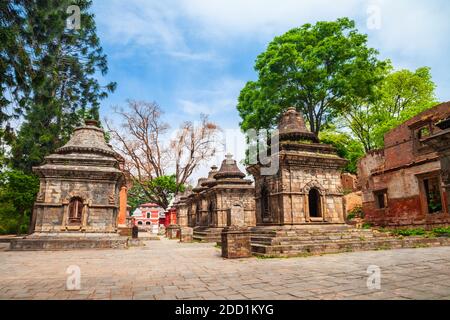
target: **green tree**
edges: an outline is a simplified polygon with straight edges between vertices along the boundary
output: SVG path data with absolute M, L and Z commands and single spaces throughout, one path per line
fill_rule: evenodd
M 319 133 L 321 127 L 335 117 L 345 106 L 347 102 L 346 95 L 364 98 L 371 94 L 375 85 L 382 79 L 382 72 L 389 63 L 377 59 L 378 51 L 367 47 L 367 36 L 359 33 L 355 27 L 355 23 L 347 18 L 343 18 L 333 22 L 318 22 L 314 25 L 306 24 L 299 28 L 292 29 L 283 35 L 275 38 L 269 45 L 266 51 L 257 57 L 255 68 L 258 74 L 258 80 L 248 82 L 242 90 L 239 97 L 237 108 L 242 119 L 241 126 L 242 130 L 269 128 L 275 125 L 278 118 L 282 111 L 288 107 L 294 106 L 305 115 L 312 132 Z
M 13 227 L 15 227 L 15 232 L 18 234 L 25 232 L 29 219 L 25 217 L 31 217 L 32 208 L 36 195 L 39 190 L 39 179 L 33 175 L 29 175 L 17 170 L 8 170 L 0 174 L 0 232 L 11 232 Z
M 433 82 L 431 72 L 429 67 L 421 67 L 414 71 L 406 70 L 406 69 L 394 72 L 388 75 L 382 84 L 380 92 L 381 97 L 379 102 L 375 104 L 375 108 L 373 111 L 377 125 L 374 129 L 374 143 L 376 148 L 384 146 L 384 134 L 405 121 L 430 108 L 436 105 L 437 101 L 435 95 L 435 83 Z
M 137 208 L 140 204 L 148 202 L 156 203 L 163 208 L 166 209 L 176 193 L 180 192 L 184 192 L 186 186 L 177 184 L 175 175 L 166 175 L 164 176 L 160 176 L 146 182 L 135 182 L 128 192 L 128 202 L 133 210 Z
M 384 141 L 384 134 L 401 123 L 436 104 L 435 94 L 434 93 L 435 85 L 432 80 L 430 69 L 426 67 L 422 67 L 413 72 L 409 70 L 402 70 L 389 73 L 379 85 L 371 99 L 350 99 L 345 111 L 342 114 L 345 124 L 352 132 L 355 137 L 362 143 L 366 152 L 373 149 L 383 147 Z
M 320 132 L 319 136 L 322 143 L 326 143 L 334 146 L 339 156 L 348 160 L 348 163 L 344 169 L 345 172 L 349 172 L 355 174 L 357 173 L 357 163 L 360 158 L 364 155 L 364 148 L 358 140 L 352 138 L 349 134 L 337 132 L 335 129 L 327 129 Z
M 2 7 L 7 13 L 8 19 L 2 19 L 2 32 L 8 37 L 7 45 L 2 46 L 1 58 L 13 52 L 12 58 L 0 60 L 6 64 L 6 68 L 0 69 L 7 77 L 2 83 L 2 105 L 9 105 L 13 116 L 23 115 L 23 122 L 12 144 L 11 165 L 29 174 L 33 166 L 41 163 L 44 156 L 52 152 L 66 142 L 75 127 L 80 124 L 84 114 L 97 119 L 100 100 L 106 97 L 108 93 L 114 91 L 116 84 L 111 82 L 102 87 L 94 75 L 99 72 L 104 75 L 108 72 L 106 55 L 102 51 L 96 32 L 94 16 L 89 10 L 92 0 L 13 0 L 7 5 Z M 66 27 L 66 20 L 69 15 L 66 11 L 71 4 L 76 4 L 81 10 L 81 28 L 71 30 Z M 18 26 L 19 21 L 22 25 Z

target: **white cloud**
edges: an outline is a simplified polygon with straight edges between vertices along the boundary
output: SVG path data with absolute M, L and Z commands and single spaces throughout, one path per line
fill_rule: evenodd
M 392 1 L 380 0 L 374 2 L 381 8 L 381 29 L 370 32 L 370 37 L 377 45 L 386 51 L 390 51 L 405 56 L 410 56 L 414 57 L 421 56 L 433 57 L 438 54 L 442 54 L 442 49 L 448 49 L 450 44 L 448 40 L 448 35 L 450 31 L 450 24 L 447 19 L 450 14 L 450 3 L 447 1 L 410 1 L 400 0 Z
M 214 54 L 210 52 L 193 52 L 190 47 L 186 44 L 184 32 L 180 27 L 179 24 L 183 14 L 179 9 L 175 2 L 135 0 L 124 1 L 120 0 L 109 0 L 96 3 L 96 20 L 98 25 L 105 30 L 104 36 L 102 40 L 112 44 L 126 46 L 126 51 L 118 53 L 118 57 L 123 56 L 132 56 L 137 52 L 142 55 L 149 53 L 164 54 L 180 60 L 210 60 L 215 58 Z
M 181 3 L 183 9 L 192 20 L 197 22 L 200 27 L 198 32 L 205 36 L 220 37 L 233 35 L 238 36 L 266 37 L 267 35 L 271 36 L 278 33 L 282 33 L 293 27 L 301 25 L 308 22 L 313 22 L 319 20 L 328 20 L 356 14 L 361 5 L 361 1 L 355 0 L 336 0 L 332 1 L 322 0 L 309 0 L 305 1 L 293 0 L 244 0 L 182 0 Z
M 212 115 L 234 111 L 237 103 L 237 98 L 241 89 L 245 86 L 243 81 L 229 78 L 222 78 L 209 85 L 209 88 L 199 90 L 194 88 L 184 89 L 178 94 L 178 104 L 180 110 L 189 115 L 197 115 L 201 113 L 209 115 Z

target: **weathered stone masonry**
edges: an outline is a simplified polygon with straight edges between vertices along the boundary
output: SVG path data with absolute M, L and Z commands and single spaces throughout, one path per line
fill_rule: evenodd
M 279 125 L 279 151 L 271 156 L 278 158 L 279 169 L 275 175 L 261 175 L 263 165 L 259 164 L 250 166 L 246 169 L 255 177 L 256 205 L 256 219 L 257 225 L 291 225 L 315 222 L 344 223 L 343 192 L 341 185 L 341 169 L 347 161 L 338 156 L 332 146 L 320 143 L 316 135 L 308 131 L 301 115 L 294 108 L 290 108 L 282 115 Z
M 53 154 L 45 158 L 45 163 L 41 166 L 34 168 L 34 172 L 40 177 L 40 189 L 34 208 L 36 233 L 57 233 L 75 231 L 90 233 L 113 233 L 117 231 L 117 219 L 119 204 L 119 192 L 125 181 L 124 176 L 120 167 L 121 157 L 105 142 L 103 130 L 97 127 L 95 122 L 86 120 L 86 126 L 75 129 L 73 136 L 67 144 L 59 149 Z

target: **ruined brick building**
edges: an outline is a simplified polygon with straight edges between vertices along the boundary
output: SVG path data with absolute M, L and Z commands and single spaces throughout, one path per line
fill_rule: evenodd
M 359 184 L 361 185 L 363 194 L 363 209 L 366 220 L 375 225 L 388 226 L 406 226 L 425 225 L 429 227 L 449 223 L 450 217 L 447 207 L 441 171 L 441 164 L 439 156 L 426 142 L 427 138 L 443 130 L 434 124 L 450 116 L 450 101 L 436 106 L 410 119 L 387 133 L 384 138 L 385 145 L 384 149 L 372 151 L 359 161 L 358 168 Z

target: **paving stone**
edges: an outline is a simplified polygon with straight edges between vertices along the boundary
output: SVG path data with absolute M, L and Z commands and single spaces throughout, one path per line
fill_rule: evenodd
M 269 300 L 292 299 L 353 299 L 357 300 L 384 299 L 450 299 L 450 247 L 424 248 L 369 252 L 356 252 L 305 258 L 224 260 L 218 256 L 214 244 L 180 243 L 163 239 L 147 246 L 125 250 L 94 250 L 47 252 L 0 252 L 0 273 L 0 299 L 155 299 L 159 300 L 188 299 L 210 300 L 215 299 L 265 299 Z M 66 268 L 75 264 L 81 267 L 81 291 L 66 291 Z M 375 264 L 381 268 L 381 290 L 368 290 L 366 283 L 368 275 L 366 271 L 368 266 Z

